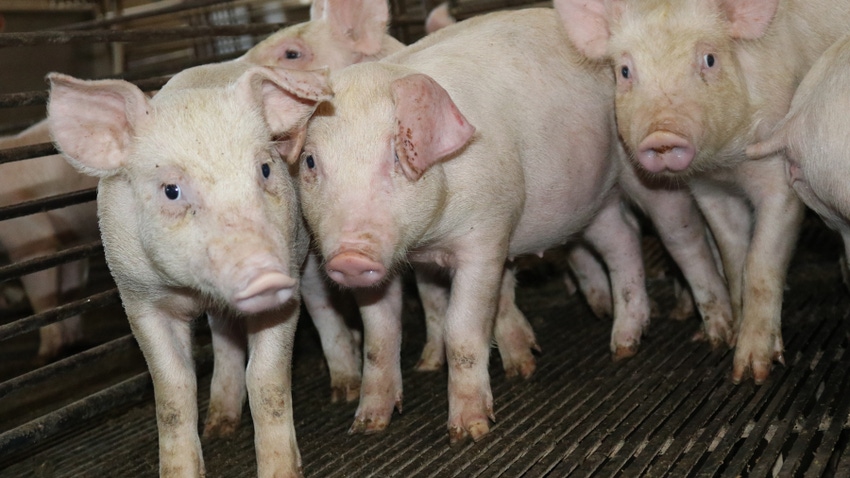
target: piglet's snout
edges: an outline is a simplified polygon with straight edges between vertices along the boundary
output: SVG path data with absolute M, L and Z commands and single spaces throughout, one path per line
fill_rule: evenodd
M 244 282 L 248 284 L 234 295 L 233 302 L 236 308 L 245 313 L 256 313 L 279 307 L 285 303 L 292 297 L 297 282 L 291 277 L 279 270 L 271 269 L 255 269 L 245 273 L 249 278 Z
M 354 288 L 374 286 L 382 281 L 386 274 L 386 270 L 383 265 L 359 251 L 345 250 L 333 256 L 326 264 L 325 267 L 329 277 L 341 285 Z
M 636 156 L 641 165 L 651 173 L 660 173 L 665 171 L 678 172 L 685 170 L 691 163 L 695 154 L 695 150 L 692 144 L 685 138 L 669 131 L 655 131 L 648 135 L 639 145 L 636 152 Z

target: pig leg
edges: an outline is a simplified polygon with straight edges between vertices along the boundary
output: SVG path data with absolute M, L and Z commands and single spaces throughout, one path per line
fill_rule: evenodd
M 781 309 L 787 271 L 803 220 L 805 208 L 799 198 L 787 184 L 782 167 L 762 172 L 746 185 L 755 191 L 749 195 L 754 198 L 755 214 L 755 228 L 751 245 L 747 256 L 744 283 L 743 318 L 739 332 L 733 366 L 733 381 L 740 382 L 750 370 L 756 384 L 762 383 L 768 378 L 773 360 L 784 363 L 781 330 Z M 775 172 L 772 183 L 769 172 Z
M 444 277 L 442 271 L 434 270 L 424 265 L 416 265 L 414 268 L 417 287 L 425 316 L 426 330 L 426 343 L 420 358 L 416 366 L 417 371 L 435 371 L 441 369 L 445 362 L 445 344 L 443 335 L 445 315 L 448 307 L 450 281 Z
M 686 286 L 685 287 L 675 275 L 672 282 L 673 286 L 674 296 L 676 299 L 676 303 L 669 314 L 669 318 L 676 320 L 684 320 L 690 317 L 694 314 L 695 308 L 693 297 Z M 731 322 L 731 302 L 729 302 L 729 317 Z M 728 297 L 728 290 L 726 294 Z M 701 334 L 699 337 L 703 337 Z M 724 290 L 726 290 L 724 285 Z
M 124 293 L 122 297 L 133 333 L 145 357 L 153 382 L 156 408 L 160 464 L 159 475 L 163 477 L 180 476 L 204 476 L 204 466 L 198 429 L 197 386 L 191 343 L 192 339 L 191 324 L 194 314 L 189 310 L 179 316 L 170 311 L 180 307 L 175 304 L 163 304 L 159 307 L 144 300 L 136 299 Z
M 306 260 L 301 281 L 302 300 L 318 332 L 331 379 L 331 402 L 335 403 L 343 400 L 347 402 L 353 401 L 359 396 L 361 381 L 361 360 L 359 340 L 348 326 L 343 315 L 336 306 L 334 293 L 320 272 L 318 258 L 311 252 Z
M 515 301 L 515 295 L 516 281 L 514 271 L 510 266 L 506 266 L 503 275 L 497 314 L 494 329 L 494 335 L 507 377 L 510 378 L 520 376 L 527 379 L 532 375 L 536 367 L 536 362 L 531 350 L 541 351 L 531 326 L 523 314 L 517 307 Z
M 244 402 L 246 397 L 245 382 L 246 350 L 245 330 L 241 321 L 229 320 L 208 312 L 208 322 L 211 330 L 214 361 L 209 407 L 203 431 L 204 438 L 231 436 L 239 426 Z
M 728 289 L 716 265 L 706 234 L 703 218 L 688 190 L 675 189 L 658 189 L 654 190 L 635 188 L 640 196 L 638 200 L 639 204 L 653 222 L 661 240 L 690 285 L 694 300 L 702 318 L 704 336 L 715 348 L 724 343 L 731 346 L 734 342 L 734 322 Z
M 60 295 L 64 298 L 71 298 L 73 293 L 77 293 L 83 289 L 87 283 L 89 262 L 86 258 L 82 260 L 74 261 L 64 264 L 59 268 L 60 274 Z M 82 320 L 81 315 L 76 315 L 57 323 L 61 327 L 63 348 L 76 344 L 83 339 Z
M 55 253 L 59 247 L 54 228 L 45 214 L 37 214 L 0 223 L 0 242 L 6 250 L 11 261 L 20 262 L 47 254 Z M 34 312 L 38 313 L 58 306 L 60 302 L 60 271 L 54 267 L 23 276 L 21 282 Z M 36 362 L 43 364 L 55 359 L 61 352 L 63 345 L 63 326 L 58 322 L 40 328 L 40 342 Z
M 567 257 L 570 267 L 575 275 L 578 285 L 593 313 L 597 318 L 601 319 L 612 316 L 612 308 L 613 302 L 608 275 L 597 257 L 583 245 L 576 245 L 569 249 Z
M 469 242 L 465 247 L 458 248 L 457 261 L 461 266 L 456 269 L 453 279 L 445 330 L 449 379 L 448 383 L 449 415 L 448 424 L 450 443 L 458 443 L 469 437 L 476 441 L 489 432 L 489 420 L 495 420 L 488 371 L 490 340 L 495 318 L 506 257 L 495 252 L 488 255 L 485 250 L 486 237 L 466 237 Z M 469 255 L 461 251 L 474 251 Z
M 291 300 L 282 308 L 247 318 L 249 357 L 246 374 L 246 381 L 249 402 L 255 429 L 255 445 L 258 468 L 257 476 L 261 478 L 302 476 L 300 455 L 296 441 L 291 394 L 291 378 L 292 352 L 300 305 L 299 300 Z
M 732 308 L 734 322 L 733 337 L 730 345 L 735 345 L 743 314 L 744 265 L 746 263 L 752 228 L 752 212 L 744 200 L 731 195 L 717 194 L 712 190 L 704 190 L 695 184 L 694 192 L 696 199 L 708 223 L 720 254 Z
M 631 211 L 616 198 L 601 211 L 585 232 L 585 237 L 597 250 L 607 265 L 610 277 L 613 300 L 614 319 L 611 342 L 611 350 L 615 360 L 626 358 L 634 355 L 637 351 L 641 338 L 649 323 L 650 308 L 645 282 L 645 276 L 640 238 L 640 233 Z
M 401 336 L 402 285 L 400 276 L 395 276 L 380 288 L 355 289 L 354 293 L 364 322 L 364 349 L 363 378 L 360 394 L 360 401 L 349 433 L 373 433 L 384 429 L 390 422 L 394 407 L 402 411 L 402 382 L 400 360 Z

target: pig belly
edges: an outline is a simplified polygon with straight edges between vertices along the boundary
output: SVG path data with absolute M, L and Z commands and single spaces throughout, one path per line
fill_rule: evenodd
M 509 255 L 537 254 L 549 248 L 563 244 L 572 237 L 582 232 L 593 219 L 615 188 L 617 168 L 606 160 L 591 161 L 586 159 L 594 155 L 584 156 L 578 161 L 563 161 L 543 167 L 535 164 L 531 169 L 531 175 L 527 173 L 526 186 L 527 194 L 522 215 L 513 233 L 509 248 Z M 607 158 L 607 152 L 598 151 L 594 156 L 602 158 Z M 608 147 L 601 144 L 603 151 Z

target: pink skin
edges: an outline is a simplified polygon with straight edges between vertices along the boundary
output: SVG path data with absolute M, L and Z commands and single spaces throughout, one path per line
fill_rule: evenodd
M 258 476 L 300 476 L 300 458 L 293 424 L 290 391 L 291 350 L 299 311 L 298 274 L 309 246 L 291 177 L 269 139 L 302 128 L 318 101 L 330 97 L 324 74 L 252 66 L 242 61 L 192 68 L 177 75 L 151 100 L 134 85 L 119 80 L 85 81 L 52 73 L 48 121 L 53 139 L 67 160 L 82 172 L 100 177 L 98 211 L 106 258 L 118 288 L 133 331 L 148 364 L 153 379 L 157 409 L 161 476 L 203 476 L 204 467 L 198 432 L 197 388 L 191 353 L 191 321 L 207 311 L 216 354 L 209 413 L 203 428 L 207 436 L 223 436 L 235 431 L 247 395 L 254 421 Z
M 387 271 L 384 281 L 356 291 L 365 327 L 365 359 L 361 401 L 352 431 L 372 432 L 385 427 L 401 397 L 398 352 L 400 338 L 395 269 L 406 261 L 446 269 L 452 278 L 442 329 L 449 375 L 449 436 L 452 443 L 486 435 L 494 408 L 487 367 L 495 317 L 504 316 L 517 323 L 505 287 L 511 288 L 504 269 L 508 257 L 538 252 L 584 233 L 614 271 L 615 314 L 623 325 L 623 339 L 634 341 L 634 331 L 642 332 L 649 315 L 639 243 L 632 221 L 623 214 L 616 187 L 617 163 L 612 162 L 613 127 L 606 73 L 564 50 L 563 31 L 551 9 L 532 9 L 473 18 L 441 31 L 383 62 L 350 67 L 333 75 L 334 100 L 312 117 L 298 166 L 303 210 L 329 267 L 352 261 L 333 262 L 341 250 L 364 255 L 370 266 L 353 268 L 356 273 L 372 269 L 375 262 Z M 523 51 L 522 69 L 497 69 L 506 52 Z M 531 341 L 521 327 L 514 325 L 502 334 L 506 344 Z M 520 374 L 530 373 L 524 360 L 510 366 Z M 517 93 L 480 96 L 481 89 Z M 564 116 L 583 119 L 561 124 Z
M 737 332 L 732 378 L 737 383 L 751 374 L 757 384 L 767 380 L 773 361 L 782 362 L 781 307 L 785 276 L 802 219 L 803 207 L 789 186 L 782 158 L 776 154 L 757 162 L 746 161 L 744 146 L 766 138 L 786 113 L 797 85 L 820 54 L 845 33 L 850 17 L 848 6 L 833 0 L 805 2 L 783 1 L 639 2 L 562 0 L 555 2 L 574 43 L 587 57 L 611 59 L 617 81 L 616 105 L 619 130 L 628 148 L 646 170 L 680 177 L 688 183 L 714 235 L 728 282 Z
M 645 137 L 637 147 L 635 155 L 642 166 L 648 171 L 653 173 L 670 172 L 680 172 L 687 169 L 694 157 L 694 147 L 688 140 L 674 133 L 668 131 L 658 130 Z
M 340 252 L 330 257 L 325 266 L 326 271 L 331 279 L 346 287 L 354 288 L 375 286 L 384 280 L 386 274 L 386 270 L 382 264 L 359 252 L 350 250 L 344 244 Z

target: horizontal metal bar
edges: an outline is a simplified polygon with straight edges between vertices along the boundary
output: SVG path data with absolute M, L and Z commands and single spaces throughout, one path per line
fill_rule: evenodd
M 34 91 L 0 94 L 0 107 L 12 107 L 42 105 L 46 104 L 49 94 L 48 90 L 36 90 Z M 171 75 L 164 75 L 135 81 L 131 81 L 144 91 L 150 91 L 159 89 L 170 79 Z
M 185 0 L 178 4 L 134 14 L 120 15 L 104 19 L 95 20 L 71 24 L 58 28 L 62 30 L 79 30 L 108 27 L 114 25 L 142 19 L 195 9 L 214 6 L 222 4 L 233 3 L 234 0 Z
M 97 188 L 90 188 L 88 189 L 46 197 L 0 208 L 0 221 L 7 220 L 15 218 L 70 206 L 96 200 L 97 194 Z
M 116 287 L 113 289 L 93 295 L 89 297 L 60 306 L 16 321 L 6 325 L 0 326 L 0 340 L 12 338 L 37 329 L 43 326 L 60 321 L 78 314 L 94 309 L 103 307 L 114 304 L 120 303 L 120 298 Z
M 149 372 L 142 372 L 132 377 L 79 400 L 6 432 L 0 434 L 0 456 L 8 455 L 34 445 L 56 434 L 66 430 L 84 421 L 89 420 L 105 412 L 149 400 L 148 394 L 152 391 L 152 382 Z M 207 374 L 211 368 L 213 357 L 211 345 L 194 346 L 195 368 L 197 374 Z
M 135 42 L 151 40 L 162 41 L 199 38 L 214 36 L 237 36 L 255 34 L 267 34 L 278 30 L 289 24 L 283 23 L 272 23 L 268 24 L 251 24 L 185 27 L 162 29 L 150 29 L 75 31 L 53 31 L 6 33 L 0 33 L 0 47 L 9 47 L 82 43 L 129 42 Z
M 4 382 L 0 383 L 0 401 L 7 395 L 26 387 L 39 386 L 50 380 L 55 380 L 61 373 L 68 373 L 112 353 L 136 346 L 136 342 L 131 333 L 92 348 L 67 357 Z
M 143 401 L 146 397 L 146 393 L 153 389 L 149 372 L 143 372 L 124 381 L 72 403 L 4 433 L 0 434 L 0 456 L 32 445 L 78 422 L 92 418 L 108 410 L 122 406 Z
M 57 253 L 34 258 L 29 260 L 18 262 L 11 264 L 0 266 L 0 283 L 10 279 L 33 273 L 63 264 L 68 262 L 93 256 L 102 252 L 102 244 L 100 240 L 58 251 Z
M 44 143 L 5 149 L 0 149 L 0 164 L 2 164 L 37 157 L 47 156 L 57 154 L 57 151 L 53 143 Z

